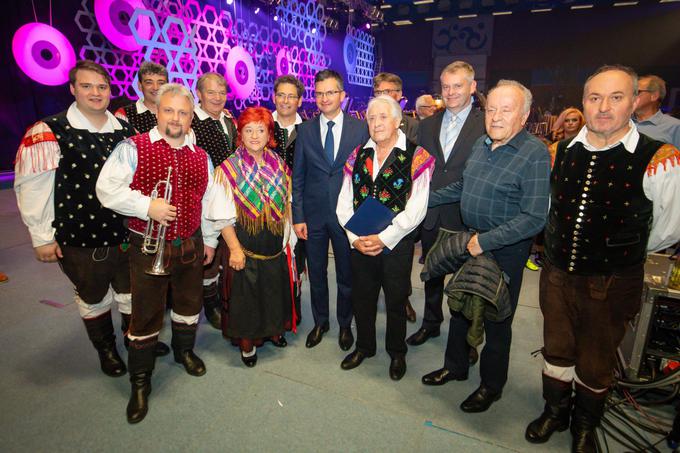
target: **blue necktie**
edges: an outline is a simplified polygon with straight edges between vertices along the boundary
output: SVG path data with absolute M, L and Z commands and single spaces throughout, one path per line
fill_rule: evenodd
M 324 149 L 326 156 L 331 166 L 334 162 L 334 137 L 332 131 L 332 127 L 336 124 L 332 121 L 328 121 L 327 125 L 328 127 L 327 133 L 325 139 L 324 145 Z

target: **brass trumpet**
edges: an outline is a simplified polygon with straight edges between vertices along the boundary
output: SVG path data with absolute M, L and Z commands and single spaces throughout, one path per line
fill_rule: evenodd
M 164 261 L 165 238 L 166 234 L 166 226 L 149 218 L 146 230 L 143 238 L 142 253 L 149 255 L 156 254 L 151 267 L 145 270 L 145 273 L 149 275 L 164 276 L 170 274 Z M 172 167 L 168 167 L 168 174 L 166 180 L 158 181 L 150 195 L 152 201 L 158 198 L 160 187 L 164 185 L 164 194 L 163 199 L 170 204 L 172 193 L 171 177 Z

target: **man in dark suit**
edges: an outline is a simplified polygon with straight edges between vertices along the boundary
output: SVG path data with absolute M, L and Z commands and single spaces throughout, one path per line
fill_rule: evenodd
M 475 92 L 474 69 L 467 62 L 455 61 L 444 68 L 440 76 L 442 96 L 447 109 L 419 122 L 418 143 L 436 158 L 435 166 L 431 184 L 432 191 L 448 185 L 460 179 L 466 162 L 472 151 L 472 146 L 477 139 L 485 133 L 484 114 L 472 105 L 472 96 Z M 444 277 L 425 282 L 425 308 L 421 328 L 407 339 L 408 344 L 414 346 L 423 344 L 430 338 L 439 336 L 441 324 L 444 318 L 442 308 Z M 466 229 L 462 222 L 458 203 L 437 207 L 429 208 L 425 219 L 422 224 L 421 237 L 423 253 L 425 256 L 434 243 L 440 228 L 452 230 L 462 230 Z M 445 366 L 439 373 L 447 375 Z
M 330 240 L 334 253 L 337 288 L 337 316 L 340 329 L 339 343 L 342 350 L 349 350 L 355 341 L 351 331 L 352 308 L 351 299 L 350 246 L 344 231 L 338 221 L 335 211 L 343 177 L 342 169 L 350 153 L 358 146 L 368 140 L 367 124 L 344 114 L 340 106 L 345 97 L 342 78 L 336 71 L 325 69 L 315 75 L 315 99 L 321 115 L 298 126 L 293 169 L 293 222 L 296 235 L 306 241 L 312 309 L 315 326 L 306 339 L 306 346 L 310 348 L 315 346 L 322 340 L 323 334 L 329 330 L 329 294 L 327 278 L 328 246 Z

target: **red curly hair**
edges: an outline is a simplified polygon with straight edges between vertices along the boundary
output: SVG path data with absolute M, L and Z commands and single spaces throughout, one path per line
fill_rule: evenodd
M 267 145 L 269 149 L 274 149 L 277 145 L 274 135 L 274 120 L 271 113 L 267 108 L 261 107 L 249 107 L 240 114 L 237 127 L 238 131 L 237 146 L 242 148 L 243 144 L 241 137 L 242 130 L 249 123 L 259 122 L 263 123 L 268 130 L 269 138 Z

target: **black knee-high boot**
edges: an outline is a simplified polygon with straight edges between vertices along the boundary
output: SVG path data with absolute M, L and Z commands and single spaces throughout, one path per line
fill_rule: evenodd
M 220 330 L 221 328 L 221 300 L 218 289 L 217 282 L 214 282 L 206 286 L 203 286 L 203 303 L 205 316 L 213 328 Z
M 596 393 L 576 383 L 574 408 L 572 416 L 571 429 L 573 438 L 572 443 L 572 453 L 597 453 L 596 429 L 599 424 L 604 412 L 604 408 L 608 392 Z
M 193 350 L 195 343 L 197 324 L 189 325 L 172 321 L 172 347 L 175 361 L 183 365 L 188 374 L 195 376 L 203 376 L 206 372 L 206 368 L 204 362 L 195 354 Z
M 128 422 L 132 424 L 138 423 L 144 419 L 148 411 L 148 398 L 151 392 L 151 378 L 155 363 L 155 358 L 154 351 L 157 341 L 157 336 L 151 338 L 142 340 L 134 340 L 130 342 L 128 358 L 128 364 L 130 372 L 131 392 L 126 412 Z
M 101 370 L 107 375 L 113 377 L 118 377 L 124 375 L 127 370 L 125 364 L 119 355 L 115 343 L 115 335 L 110 311 L 109 311 L 95 318 L 83 319 L 88 336 L 98 353 L 100 362 Z
M 569 427 L 570 415 L 572 404 L 572 383 L 558 380 L 542 374 L 543 388 L 543 396 L 546 402 L 543 413 L 535 420 L 530 423 L 527 428 L 525 434 L 526 440 L 532 443 L 543 443 L 548 441 L 554 431 L 564 431 Z
M 130 314 L 121 313 L 121 330 L 123 334 L 124 338 L 124 345 L 126 349 L 129 349 L 129 345 L 130 341 L 127 336 L 127 332 L 130 326 L 131 316 Z M 156 357 L 161 357 L 169 354 L 170 350 L 167 344 L 160 341 L 157 341 L 154 353 Z

